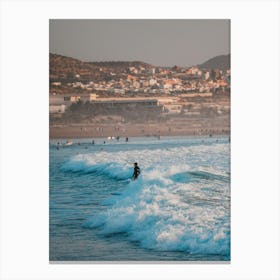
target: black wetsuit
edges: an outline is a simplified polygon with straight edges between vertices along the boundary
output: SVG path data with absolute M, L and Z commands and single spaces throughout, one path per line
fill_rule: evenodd
M 135 166 L 134 169 L 133 178 L 132 176 L 133 180 L 136 180 L 140 173 L 140 168 L 137 166 Z

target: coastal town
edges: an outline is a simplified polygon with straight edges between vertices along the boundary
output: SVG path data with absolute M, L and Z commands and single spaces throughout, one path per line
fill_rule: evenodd
M 173 66 L 169 67 L 160 67 L 141 62 L 84 62 L 74 59 L 54 54 L 50 54 L 49 110 L 50 114 L 50 138 L 63 137 L 67 138 L 78 137 L 105 137 L 117 134 L 122 136 L 161 135 L 195 135 L 230 134 L 230 77 L 229 56 L 219 56 L 201 65 L 186 67 Z

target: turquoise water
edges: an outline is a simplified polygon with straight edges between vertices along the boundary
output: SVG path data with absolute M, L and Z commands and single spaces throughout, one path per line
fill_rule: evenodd
M 230 145 L 227 137 L 211 138 L 204 137 L 172 138 L 165 137 L 159 140 L 154 138 L 129 138 L 129 142 L 103 139 L 96 139 L 93 145 L 90 139 L 73 140 L 73 145 L 66 147 L 56 146 L 58 140 L 50 142 L 49 235 L 50 246 L 50 261 L 230 261 Z M 134 162 L 138 162 L 141 169 L 141 176 L 135 181 L 131 181 Z

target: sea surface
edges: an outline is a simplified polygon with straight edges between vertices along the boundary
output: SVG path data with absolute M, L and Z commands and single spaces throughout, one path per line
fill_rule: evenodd
M 230 261 L 230 145 L 228 137 L 163 137 L 159 138 L 147 137 L 145 138 L 129 138 L 126 144 L 124 137 L 119 140 L 96 139 L 93 145 L 91 139 L 73 139 L 73 145 L 64 146 L 66 140 L 51 140 L 49 148 L 50 163 L 49 196 L 49 261 L 154 261 Z M 135 182 L 131 180 L 134 161 L 141 167 L 141 174 Z

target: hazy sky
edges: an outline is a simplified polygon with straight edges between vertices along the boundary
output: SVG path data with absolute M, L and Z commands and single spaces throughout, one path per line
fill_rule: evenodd
M 63 20 L 50 20 L 50 33 L 49 48 L 50 52 L 72 57 L 85 61 L 130 61 L 137 60 L 149 63 L 158 66 L 189 66 L 202 63 L 215 56 L 230 53 L 230 20 L 133 20 Z

